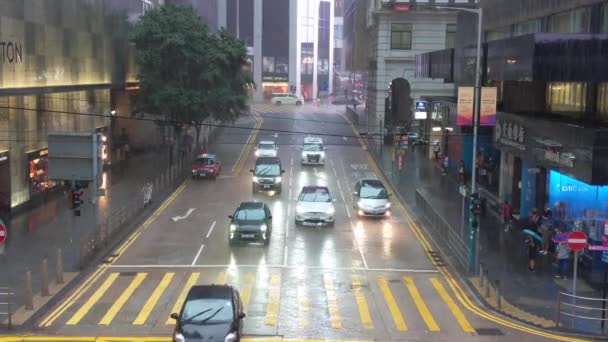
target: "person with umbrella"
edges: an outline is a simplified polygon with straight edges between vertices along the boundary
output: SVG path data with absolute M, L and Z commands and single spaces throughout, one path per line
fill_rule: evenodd
M 543 242 L 543 239 L 537 232 L 530 229 L 524 229 L 523 232 L 527 237 L 526 240 L 529 264 L 528 262 L 528 270 L 534 273 L 535 269 L 535 261 L 539 245 Z

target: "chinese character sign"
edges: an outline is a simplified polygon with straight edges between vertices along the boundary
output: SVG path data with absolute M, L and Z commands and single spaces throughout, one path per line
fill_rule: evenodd
M 458 92 L 457 125 L 462 126 L 469 126 L 473 125 L 474 95 L 474 87 L 459 87 Z M 496 123 L 496 115 L 497 89 L 494 87 L 483 87 L 481 92 L 480 115 L 480 119 L 479 124 L 482 126 L 494 126 Z
M 474 87 L 459 87 L 458 90 L 457 116 L 457 125 L 461 126 L 468 125 L 472 125 L 473 119 L 473 109 L 474 91 Z

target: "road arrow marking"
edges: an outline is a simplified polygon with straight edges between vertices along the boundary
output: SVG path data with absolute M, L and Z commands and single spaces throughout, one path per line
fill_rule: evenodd
M 176 216 L 171 219 L 175 222 L 176 222 L 180 220 L 186 219 L 195 209 L 196 208 L 190 208 L 184 216 Z

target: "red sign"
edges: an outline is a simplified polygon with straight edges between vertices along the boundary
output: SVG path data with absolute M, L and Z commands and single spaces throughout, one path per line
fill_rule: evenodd
M 570 249 L 574 251 L 580 251 L 584 249 L 587 244 L 587 237 L 583 232 L 577 231 L 578 232 L 573 232 L 569 234 L 568 238 L 567 243 Z
M 407 4 L 393 4 L 393 5 L 392 9 L 397 12 L 407 12 L 411 10 L 411 5 Z
M 1 245 L 6 241 L 8 233 L 7 230 L 6 226 L 4 225 L 2 221 L 0 221 L 0 245 Z

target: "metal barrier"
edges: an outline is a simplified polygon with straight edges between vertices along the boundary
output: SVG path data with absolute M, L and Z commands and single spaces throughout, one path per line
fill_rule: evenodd
M 14 304 L 14 299 L 15 295 L 10 288 L 6 287 L 0 287 L 0 317 L 7 316 L 7 325 L 10 330 L 12 323 L 12 312 Z
M 558 328 L 564 315 L 565 316 L 571 319 L 573 324 L 578 319 L 586 321 L 599 322 L 601 326 L 601 330 L 604 331 L 605 322 L 608 321 L 607 308 L 608 299 L 586 297 L 580 296 L 575 296 L 569 293 L 559 291 L 557 299 L 555 324 Z
M 444 218 L 440 216 L 417 189 L 416 194 L 416 206 L 421 209 L 425 217 L 430 223 L 430 228 L 436 232 L 446 244 L 459 264 L 466 269 L 468 268 L 468 248 L 463 236 L 461 236 L 462 233 L 453 228 Z

